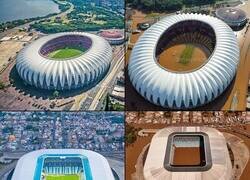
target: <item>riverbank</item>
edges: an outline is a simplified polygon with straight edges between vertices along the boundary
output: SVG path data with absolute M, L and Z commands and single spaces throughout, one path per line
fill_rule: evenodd
M 23 25 L 27 23 L 34 22 L 32 21 L 37 21 L 43 19 L 49 18 L 56 15 L 66 11 L 69 9 L 70 9 L 71 5 L 68 3 L 63 3 L 56 0 L 51 0 L 58 5 L 59 11 L 58 13 L 51 13 L 45 16 L 41 16 L 30 18 L 20 19 L 8 22 L 2 23 L 0 23 L 0 33 L 5 31 L 9 29 L 15 28 L 15 27 Z

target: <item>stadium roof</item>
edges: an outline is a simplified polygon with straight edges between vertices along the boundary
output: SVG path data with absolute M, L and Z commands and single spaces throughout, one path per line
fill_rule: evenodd
M 150 102 L 163 107 L 177 109 L 192 108 L 203 105 L 210 102 L 221 94 L 228 86 L 234 77 L 236 72 L 239 59 L 239 48 L 236 37 L 230 27 L 222 21 L 214 17 L 198 14 L 181 14 L 166 17 L 153 25 L 139 38 L 133 49 L 130 57 L 128 69 L 130 80 L 137 91 Z M 155 56 L 157 45 L 161 37 L 165 32 L 167 30 L 175 24 L 190 20 L 203 22 L 209 26 L 215 31 L 216 41 L 215 47 L 211 55 L 203 65 L 196 69 L 186 72 L 177 72 L 164 68 L 160 65 L 159 65 Z
M 223 7 L 225 8 L 220 8 L 216 10 L 216 16 L 227 23 L 231 24 L 233 23 L 237 23 L 235 24 L 241 23 L 246 21 L 246 13 L 242 10 L 237 8 L 229 7 Z
M 232 167 L 225 139 L 222 133 L 215 129 L 206 127 L 169 127 L 158 131 L 152 138 L 148 153 L 146 159 L 144 166 L 144 176 L 146 180 L 156 180 L 160 179 L 177 180 L 227 180 L 231 179 L 232 175 Z M 180 132 L 185 133 L 189 132 L 196 133 L 194 132 L 205 133 L 209 137 L 209 141 L 212 163 L 212 165 L 210 169 L 206 171 L 178 172 L 173 172 L 169 171 L 164 167 L 164 163 L 168 141 L 168 137 L 173 133 L 177 133 Z
M 124 38 L 124 32 L 122 30 L 118 29 L 109 29 L 107 30 L 101 30 L 100 32 L 100 36 L 106 38 L 114 39 L 119 38 Z
M 107 41 L 101 37 L 97 36 L 93 34 L 81 32 L 67 32 L 63 33 L 59 33 L 46 36 L 39 39 L 35 41 L 20 51 L 17 57 L 16 62 L 16 67 L 18 72 L 22 79 L 26 81 L 27 83 L 43 89 L 59 89 L 57 90 L 71 89 L 88 86 L 94 83 L 102 78 L 108 70 L 110 63 L 112 59 L 112 51 L 111 47 Z M 82 37 L 87 44 L 91 44 L 86 52 L 77 57 L 67 59 L 59 60 L 54 60 L 44 56 L 42 52 L 43 51 L 50 51 L 51 48 L 58 43 L 63 43 L 71 40 L 68 38 L 74 36 L 79 36 L 77 39 L 80 41 Z M 65 39 L 58 40 L 59 37 L 63 38 L 65 35 Z M 75 38 L 72 42 L 76 42 Z M 85 42 L 79 42 L 84 44 Z M 47 50 L 46 50 L 45 46 L 47 46 Z
M 39 150 L 28 153 L 21 157 L 18 162 L 15 169 L 14 173 L 12 177 L 12 180 L 34 180 L 35 173 L 37 165 L 38 158 L 43 155 L 54 155 L 63 154 L 63 156 L 65 156 L 75 154 L 83 155 L 83 156 L 87 157 L 89 164 L 92 177 L 93 180 L 115 180 L 108 162 L 105 157 L 99 154 L 92 151 L 87 150 L 73 149 L 47 149 L 45 150 Z
M 124 34 L 124 30 L 120 29 L 109 29 L 105 30 L 101 30 L 99 33 L 100 36 L 104 38 L 112 45 L 118 45 L 123 43 L 125 39 Z

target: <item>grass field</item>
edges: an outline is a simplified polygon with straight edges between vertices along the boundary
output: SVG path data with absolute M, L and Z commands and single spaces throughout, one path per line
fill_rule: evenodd
M 80 180 L 80 179 L 79 175 L 47 175 L 45 180 Z
M 50 53 L 49 55 L 48 53 L 48 57 L 53 58 L 59 60 L 65 59 L 66 58 L 70 58 L 78 56 L 86 50 L 81 49 L 73 48 L 66 47 L 68 48 L 59 49 Z
M 188 44 L 183 51 L 180 57 L 179 63 L 184 64 L 188 64 L 190 61 L 192 57 L 195 47 L 196 46 L 194 46 L 190 44 Z

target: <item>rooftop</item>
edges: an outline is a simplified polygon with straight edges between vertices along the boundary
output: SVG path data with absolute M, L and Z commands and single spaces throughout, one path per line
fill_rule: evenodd
M 84 173 L 84 177 L 88 180 L 110 180 L 114 179 L 112 171 L 106 158 L 99 154 L 95 152 L 87 150 L 75 149 L 48 149 L 44 150 L 39 150 L 28 153 L 21 157 L 18 162 L 11 180 L 18 180 L 23 179 L 28 180 L 39 179 L 43 171 L 45 161 L 49 161 L 54 160 L 63 162 L 63 160 L 67 159 L 66 163 L 69 163 L 69 160 L 74 160 L 74 162 L 78 162 L 80 157 L 82 164 Z M 51 168 L 52 166 L 51 162 L 50 164 Z
M 201 180 L 230 180 L 232 173 L 232 167 L 225 139 L 222 133 L 215 129 L 206 127 L 169 127 L 158 131 L 152 139 L 148 152 L 144 166 L 144 176 L 146 180 L 160 179 L 177 180 L 194 180 L 192 179 Z M 191 162 L 189 158 L 187 161 L 182 160 L 188 156 L 181 153 L 183 155 L 183 159 L 179 161 L 181 159 L 170 159 L 175 156 L 169 156 L 169 153 L 173 152 L 173 141 L 176 146 L 185 147 L 187 152 L 187 148 L 192 148 L 199 147 L 201 151 L 205 150 L 205 157 L 201 157 L 201 160 L 195 159 L 201 162 Z M 185 138 L 193 141 L 190 147 L 190 143 L 186 143 L 183 141 Z M 204 146 L 202 145 L 202 141 L 204 142 Z M 206 162 L 202 161 L 205 160 Z

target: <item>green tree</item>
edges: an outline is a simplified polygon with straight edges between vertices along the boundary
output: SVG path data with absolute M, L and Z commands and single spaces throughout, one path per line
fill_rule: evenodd
M 131 144 L 135 142 L 137 138 L 137 137 L 134 133 L 130 133 L 126 135 L 125 140 L 126 138 L 126 143 Z
M 4 89 L 5 88 L 5 84 L 0 80 L 0 89 Z
M 136 140 L 137 139 L 137 135 L 138 129 L 135 128 L 127 123 L 126 124 L 126 130 L 125 137 L 125 141 L 128 145 L 134 143 Z
M 59 92 L 58 91 L 54 91 L 53 94 L 54 99 L 55 98 L 59 97 Z
M 110 102 L 109 93 L 106 97 L 105 107 L 105 111 L 110 111 Z

